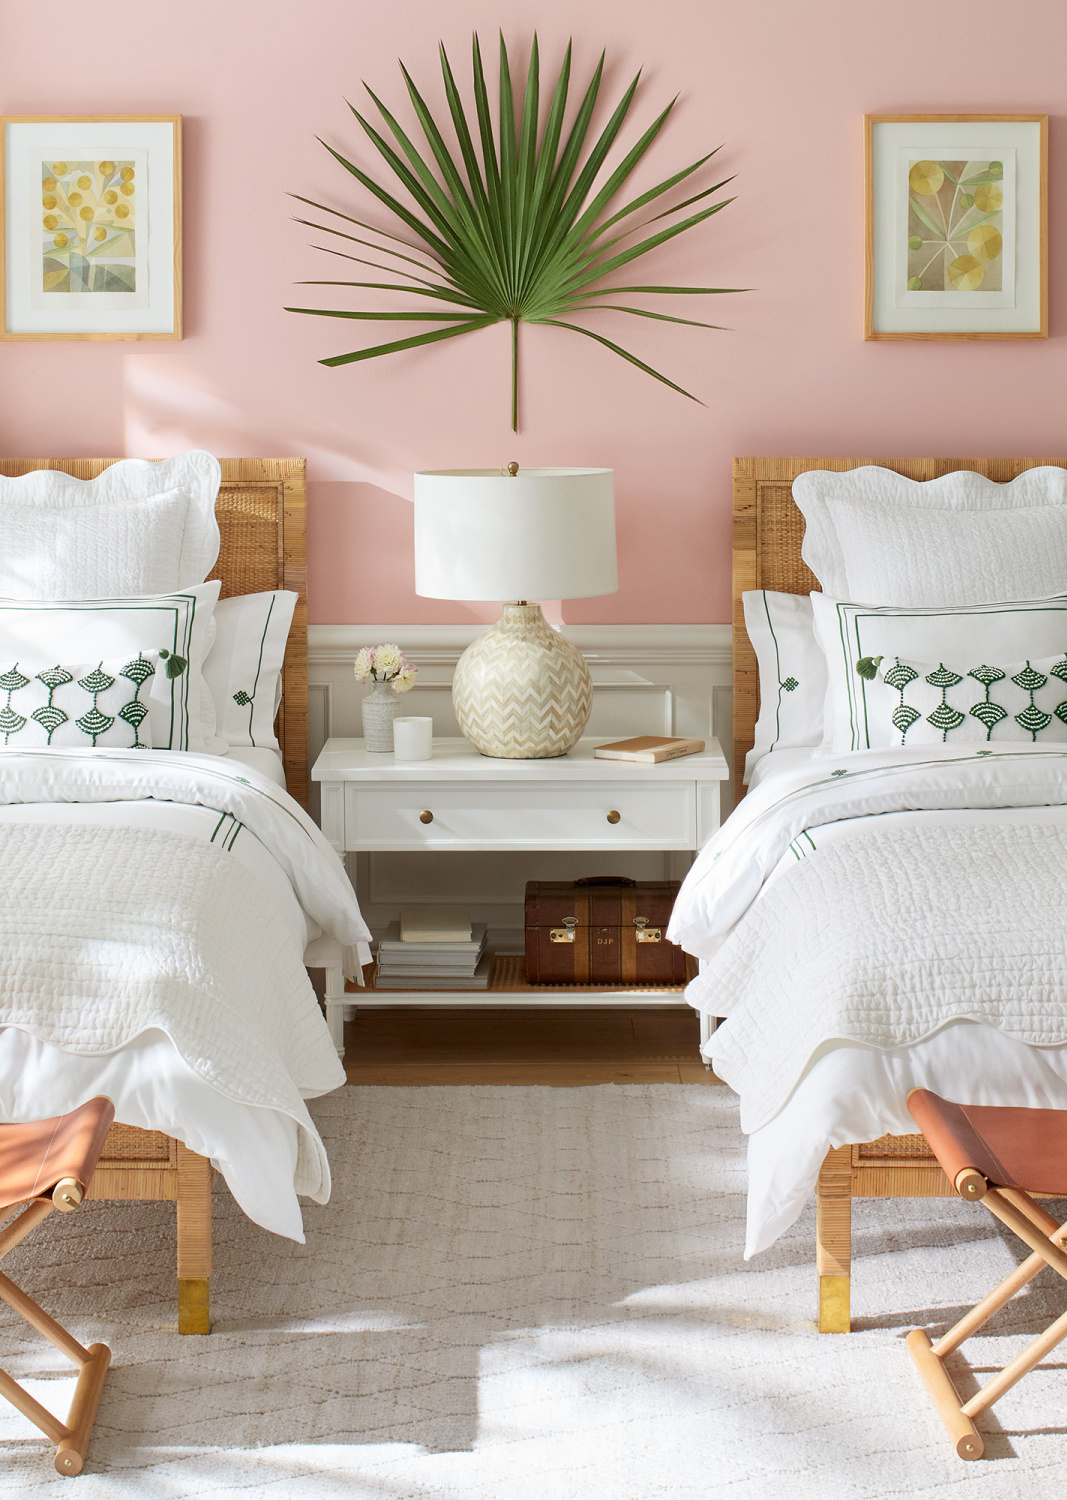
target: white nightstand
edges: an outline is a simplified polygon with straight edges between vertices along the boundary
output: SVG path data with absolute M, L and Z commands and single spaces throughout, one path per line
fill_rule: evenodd
M 656 765 L 594 759 L 593 748 L 606 739 L 584 739 L 564 757 L 547 760 L 506 760 L 483 757 L 463 738 L 436 739 L 430 761 L 404 763 L 387 754 L 367 753 L 361 739 L 330 738 L 312 769 L 312 780 L 321 783 L 321 828 L 338 853 L 433 850 L 472 851 L 517 851 L 698 850 L 719 827 L 720 784 L 730 773 L 717 741 L 709 740 L 703 753 Z M 560 1006 L 677 1004 L 677 991 L 659 997 L 639 990 L 573 989 L 537 986 L 521 991 L 387 991 L 359 1001 L 383 1006 L 422 1005 L 468 1007 L 474 1005 Z M 327 969 L 326 1005 L 331 1034 L 340 1054 L 343 1046 L 343 1009 L 357 998 L 345 992 L 341 970 Z

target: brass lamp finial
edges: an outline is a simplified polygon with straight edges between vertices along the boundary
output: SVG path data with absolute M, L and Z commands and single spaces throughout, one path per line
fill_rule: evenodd
M 516 477 L 519 470 L 519 465 L 516 461 L 512 461 L 507 466 L 507 472 L 512 477 Z

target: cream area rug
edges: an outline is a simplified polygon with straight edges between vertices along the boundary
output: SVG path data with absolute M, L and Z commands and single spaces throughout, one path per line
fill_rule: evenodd
M 8 1259 L 13 1273 L 84 1340 L 107 1340 L 115 1354 L 85 1472 L 73 1482 L 54 1475 L 50 1448 L 20 1416 L 0 1408 L 0 1496 L 52 1493 L 161 1500 L 192 1496 L 269 1500 L 697 1500 L 866 1500 L 894 1496 L 1061 1497 L 1067 1472 L 1067 1366 L 1061 1354 L 1022 1383 L 986 1425 L 988 1459 L 966 1466 L 955 1457 L 902 1347 L 911 1326 L 942 1327 L 1010 1268 L 1020 1254 L 979 1206 L 939 1201 L 856 1204 L 854 1307 L 859 1332 L 844 1338 L 814 1332 L 813 1216 L 753 1263 L 743 1264 L 744 1152 L 733 1096 L 724 1088 L 667 1085 L 581 1088 L 347 1088 L 314 1104 L 334 1169 L 333 1202 L 305 1209 L 306 1248 L 271 1236 L 246 1220 L 221 1188 L 217 1193 L 213 1336 L 182 1338 L 173 1332 L 172 1211 L 167 1205 L 90 1205 L 70 1218 L 56 1215 Z M 980 1367 L 999 1366 L 1065 1302 L 1062 1283 L 1041 1281 L 973 1347 Z M 8 1316 L 0 1319 L 0 1361 L 61 1410 L 72 1385 L 61 1360 Z

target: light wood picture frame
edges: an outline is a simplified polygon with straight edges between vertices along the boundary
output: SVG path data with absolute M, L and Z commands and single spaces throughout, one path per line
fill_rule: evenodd
M 865 207 L 865 280 L 864 335 L 867 340 L 914 339 L 1043 339 L 1048 337 L 1047 266 L 1048 116 L 1044 114 L 877 114 L 864 117 Z
M 12 341 L 53 340 L 178 340 L 182 338 L 181 116 L 87 116 L 22 115 L 0 117 L 0 339 Z

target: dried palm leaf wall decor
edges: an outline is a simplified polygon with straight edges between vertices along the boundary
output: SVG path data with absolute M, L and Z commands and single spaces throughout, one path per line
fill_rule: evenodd
M 539 121 L 540 89 L 538 38 L 533 38 L 524 89 L 517 98 L 503 36 L 500 40 L 498 103 L 496 129 L 477 35 L 473 39 L 473 117 L 469 117 L 443 45 L 440 60 L 456 156 L 403 63 L 403 77 L 425 144 L 417 147 L 393 114 L 368 86 L 367 91 L 385 127 L 381 131 L 350 104 L 354 116 L 390 171 L 387 187 L 324 142 L 332 157 L 375 198 L 388 217 L 388 229 L 294 193 L 300 202 L 352 228 L 300 219 L 301 223 L 343 242 L 390 258 L 384 264 L 336 244 L 315 247 L 388 274 L 387 281 L 312 280 L 301 284 L 400 292 L 428 300 L 432 307 L 386 311 L 291 308 L 286 310 L 320 317 L 444 326 L 321 360 L 327 366 L 342 366 L 464 335 L 504 320 L 511 322 L 511 424 L 518 427 L 518 326 L 522 322 L 543 324 L 584 335 L 690 399 L 698 399 L 626 349 L 571 318 L 601 309 L 696 327 L 718 327 L 633 304 L 631 298 L 716 295 L 740 289 L 696 286 L 605 284 L 614 274 L 722 210 L 732 199 L 709 200 L 732 179 L 727 178 L 647 216 L 641 212 L 697 173 L 715 155 L 713 151 L 621 204 L 627 184 L 672 112 L 672 100 L 614 166 L 607 162 L 633 102 L 640 74 L 631 81 L 598 137 L 589 135 L 605 67 L 603 54 L 567 127 L 572 45 L 567 48 L 543 124 Z

